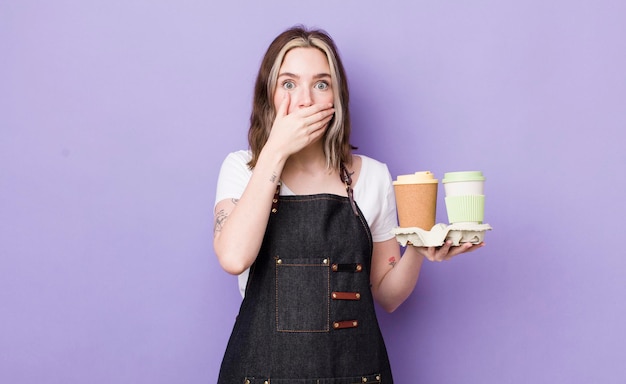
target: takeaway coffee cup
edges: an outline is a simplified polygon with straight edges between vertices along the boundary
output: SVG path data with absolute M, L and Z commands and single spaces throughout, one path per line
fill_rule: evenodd
M 435 225 L 436 207 L 438 181 L 430 171 L 423 171 L 407 175 L 399 175 L 393 183 L 394 187 L 400 227 L 417 227 L 429 231 Z
M 484 206 L 485 202 L 484 189 L 485 176 L 479 171 L 465 171 L 461 172 L 453 172 L 445 173 L 442 182 L 444 186 L 446 209 L 449 223 L 482 223 L 484 219 Z

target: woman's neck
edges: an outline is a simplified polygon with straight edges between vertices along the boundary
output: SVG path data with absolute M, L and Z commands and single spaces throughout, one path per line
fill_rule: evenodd
M 296 195 L 304 195 L 324 193 L 330 193 L 340 195 L 346 191 L 336 169 L 330 169 L 327 167 L 326 160 L 322 147 L 321 146 L 311 146 L 297 153 L 290 156 L 284 167 L 281 175 L 281 179 L 286 186 Z
M 319 146 L 310 146 L 290 156 L 285 165 L 285 170 L 298 173 L 302 172 L 305 173 L 314 173 L 314 174 L 323 172 L 326 173 L 332 171 L 327 168 L 326 158 L 321 145 Z

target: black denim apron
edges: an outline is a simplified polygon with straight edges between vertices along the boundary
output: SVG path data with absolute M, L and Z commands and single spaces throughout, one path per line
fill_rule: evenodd
M 300 196 L 280 196 L 277 210 L 271 214 L 263 243 L 255 263 L 251 266 L 245 296 L 225 353 L 218 380 L 218 384 L 277 384 L 281 383 L 320 384 L 393 383 L 388 357 L 376 317 L 369 279 L 372 250 L 372 239 L 368 225 L 359 209 L 346 197 L 329 194 Z

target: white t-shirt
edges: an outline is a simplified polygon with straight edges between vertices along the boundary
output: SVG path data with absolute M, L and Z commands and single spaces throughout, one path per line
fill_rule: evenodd
M 391 176 L 386 164 L 362 155 L 358 155 L 362 160 L 361 170 L 358 178 L 353 186 L 354 194 L 354 199 L 362 212 L 370 228 L 374 242 L 381 242 L 393 238 L 392 229 L 398 226 L 395 197 Z M 222 165 L 217 184 L 215 204 L 225 199 L 240 199 L 251 177 L 252 172 L 247 165 L 251 157 L 250 151 L 242 150 L 228 154 Z M 244 296 L 248 275 L 248 269 L 239 276 L 239 283 L 240 293 Z M 283 184 L 280 191 L 281 195 L 295 195 Z

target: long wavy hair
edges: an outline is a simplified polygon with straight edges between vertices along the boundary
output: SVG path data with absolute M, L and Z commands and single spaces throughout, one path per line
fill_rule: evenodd
M 357 149 L 350 144 L 351 123 L 349 109 L 349 94 L 346 74 L 337 49 L 332 39 L 325 31 L 317 29 L 309 30 L 302 26 L 295 26 L 278 35 L 269 46 L 263 58 L 255 83 L 253 102 L 248 139 L 252 157 L 248 165 L 251 169 L 255 167 L 261 151 L 268 139 L 276 114 L 273 98 L 276 88 L 279 69 L 287 52 L 295 48 L 317 48 L 327 57 L 329 65 L 333 92 L 335 113 L 323 137 L 324 143 L 323 147 L 326 160 L 326 164 L 329 169 L 339 169 L 340 163 L 351 164 L 351 155 L 352 149 Z

